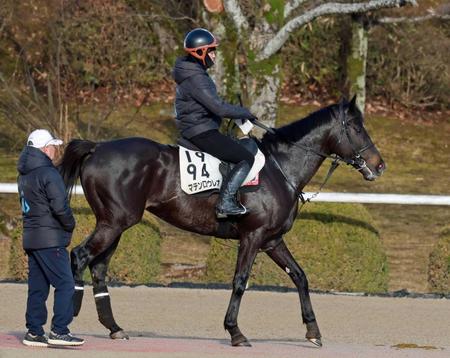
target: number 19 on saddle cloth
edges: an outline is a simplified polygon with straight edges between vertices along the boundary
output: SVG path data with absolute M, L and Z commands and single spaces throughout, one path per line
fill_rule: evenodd
M 181 180 L 181 187 L 184 192 L 188 194 L 193 194 L 214 189 L 220 189 L 223 179 L 219 167 L 221 161 L 215 157 L 205 152 L 191 150 L 179 145 L 180 178 Z M 258 185 L 258 175 L 265 163 L 265 155 L 258 149 L 253 166 L 245 180 L 243 186 L 250 185 Z

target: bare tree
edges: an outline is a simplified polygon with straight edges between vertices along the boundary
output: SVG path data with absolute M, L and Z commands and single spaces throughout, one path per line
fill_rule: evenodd
M 31 128 L 44 127 L 67 139 L 74 135 L 78 137 L 95 138 L 112 135 L 108 121 L 122 99 L 136 97 L 137 113 L 148 96 L 149 91 L 141 90 L 164 72 L 168 72 L 163 57 L 172 50 L 175 43 L 163 26 L 172 20 L 164 18 L 165 13 L 140 12 L 117 1 L 91 2 L 76 2 L 56 0 L 40 0 L 39 10 L 29 15 L 34 20 L 22 15 L 29 10 L 28 2 L 17 2 L 13 0 L 2 0 L 0 4 L 0 36 L 9 49 L 11 62 L 16 64 L 15 71 L 3 71 L 0 63 L 0 127 L 12 143 L 16 137 L 23 137 Z
M 239 68 L 240 83 L 244 98 L 250 103 L 253 112 L 268 125 L 274 126 L 276 117 L 278 95 L 281 83 L 281 60 L 279 50 L 286 42 L 294 31 L 319 17 L 325 16 L 349 14 L 360 14 L 380 9 L 404 6 L 408 4 L 416 5 L 415 0 L 374 0 L 352 3 L 324 2 L 313 2 L 306 0 L 292 0 L 284 2 L 277 2 L 262 0 L 257 4 L 249 1 L 223 0 L 226 17 L 220 24 L 226 28 L 226 37 L 233 37 L 233 30 L 237 34 L 234 47 L 236 55 L 236 64 L 229 68 Z M 231 21 L 233 29 L 228 26 Z
M 377 25 L 409 23 L 415 24 L 435 19 L 444 20 L 450 19 L 449 10 L 450 12 L 450 6 L 446 4 L 435 9 L 428 10 L 428 14 L 419 16 L 399 17 L 385 17 L 375 18 L 374 16 L 358 15 L 352 16 L 351 49 L 348 54 L 346 64 L 346 75 L 348 91 L 353 94 L 357 94 L 357 105 L 364 112 L 366 99 L 366 71 L 368 51 L 368 41 L 370 29 Z
M 440 6 L 435 9 L 429 9 L 426 15 L 406 17 L 382 17 L 377 19 L 372 23 L 377 24 L 382 24 L 405 23 L 421 23 L 421 22 L 435 19 L 444 20 L 450 20 L 450 3 L 447 3 Z

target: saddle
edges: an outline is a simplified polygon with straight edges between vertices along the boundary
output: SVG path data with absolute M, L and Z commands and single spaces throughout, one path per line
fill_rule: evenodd
M 189 194 L 195 194 L 203 192 L 208 192 L 208 194 L 219 191 L 222 183 L 222 178 L 227 176 L 234 166 L 234 164 L 222 161 L 215 157 L 207 153 L 203 152 L 186 138 L 180 137 L 177 141 L 179 149 L 180 171 L 181 186 L 183 191 Z M 264 155 L 259 149 L 256 142 L 251 138 L 243 138 L 238 141 L 255 156 L 255 162 L 242 186 L 240 190 L 251 191 L 256 190 L 259 186 L 259 172 L 263 167 L 265 163 L 265 159 Z

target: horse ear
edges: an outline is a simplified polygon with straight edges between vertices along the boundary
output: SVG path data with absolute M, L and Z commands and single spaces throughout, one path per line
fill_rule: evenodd
M 346 110 L 345 107 L 346 109 L 346 104 L 348 103 L 347 100 L 348 99 L 344 96 L 343 95 L 340 99 L 339 104 L 338 102 L 339 106 L 340 106 Z
M 356 101 L 357 95 L 355 94 L 352 98 L 349 103 L 349 107 L 350 111 L 353 111 L 356 107 Z

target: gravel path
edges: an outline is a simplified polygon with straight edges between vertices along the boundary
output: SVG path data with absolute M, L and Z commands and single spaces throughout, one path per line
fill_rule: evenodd
M 450 299 L 423 299 L 312 295 L 313 304 L 322 333 L 324 346 L 319 349 L 304 340 L 305 328 L 301 323 L 297 293 L 247 292 L 244 297 L 239 318 L 240 328 L 253 344 L 253 348 L 234 348 L 229 346 L 229 336 L 223 329 L 222 323 L 231 292 L 224 290 L 130 287 L 110 288 L 116 320 L 131 336 L 130 341 L 113 341 L 108 338 L 106 330 L 98 322 L 91 290 L 88 286 L 81 312 L 71 325 L 71 332 L 85 336 L 86 344 L 81 348 L 68 350 L 27 348 L 19 343 L 24 333 L 24 316 L 27 286 L 23 284 L 5 284 L 0 284 L 0 357 L 60 357 L 62 352 L 65 357 L 121 357 L 125 356 L 160 357 L 292 357 L 296 356 L 317 357 L 450 357 Z

